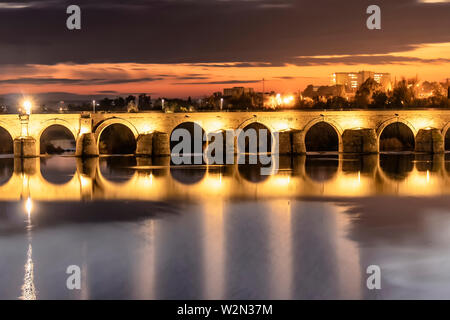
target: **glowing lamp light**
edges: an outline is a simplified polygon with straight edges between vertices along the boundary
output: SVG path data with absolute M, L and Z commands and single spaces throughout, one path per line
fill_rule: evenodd
M 290 104 L 294 101 L 294 97 L 292 96 L 288 96 L 283 98 L 283 102 L 285 105 L 289 105 Z
M 23 103 L 23 108 L 26 114 L 29 115 L 31 114 L 32 108 L 32 102 L 29 100 L 25 100 Z
M 89 128 L 82 126 L 80 129 L 80 134 L 84 134 L 89 133 Z
M 28 136 L 28 129 L 26 125 L 22 125 L 21 132 L 21 136 L 24 137 Z
M 142 128 L 143 135 L 144 134 L 148 134 L 154 131 L 152 129 L 149 125 L 144 125 Z
M 281 122 L 280 123 L 276 123 L 274 126 L 274 128 L 278 131 L 285 131 L 290 129 L 289 125 L 287 124 L 289 123 Z
M 207 127 L 209 132 L 213 132 L 215 133 L 220 131 L 223 127 L 223 122 L 219 120 L 215 120 L 208 123 Z
M 424 128 L 427 130 L 428 130 L 428 128 L 432 129 L 434 124 L 432 120 L 430 120 L 423 118 L 417 118 L 419 119 L 415 119 L 411 122 L 413 122 L 414 127 L 419 129 Z

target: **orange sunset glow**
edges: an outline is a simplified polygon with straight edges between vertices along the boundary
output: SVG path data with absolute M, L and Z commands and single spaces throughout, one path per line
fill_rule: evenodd
M 221 66 L 214 64 L 153 64 L 119 63 L 85 64 L 27 65 L 20 68 L 13 66 L 6 66 L 0 76 L 0 80 L 13 79 L 55 79 L 47 84 L 27 84 L 23 83 L 11 84 L 3 84 L 0 88 L 0 93 L 19 92 L 26 94 L 49 92 L 69 92 L 83 94 L 96 94 L 111 91 L 111 94 L 121 94 L 147 92 L 157 96 L 174 97 L 201 96 L 217 91 L 221 91 L 223 87 L 242 84 L 253 87 L 257 90 L 262 90 L 262 79 L 265 78 L 267 89 L 282 92 L 294 92 L 304 89 L 308 84 L 325 85 L 330 84 L 330 76 L 332 72 L 339 70 L 349 71 L 370 70 L 386 71 L 399 78 L 404 77 L 417 77 L 431 81 L 444 81 L 450 74 L 450 43 L 423 44 L 410 51 L 402 52 L 393 52 L 387 55 L 391 58 L 411 58 L 411 61 L 400 61 L 392 63 L 368 64 L 339 62 L 353 56 L 323 56 L 301 57 L 308 58 L 312 61 L 309 66 L 300 66 L 289 64 L 273 67 L 233 67 L 234 63 L 225 63 Z M 95 84 L 97 78 L 106 78 L 110 80 L 117 80 L 118 84 Z M 59 83 L 58 79 L 74 79 L 73 83 Z M 380 55 L 365 55 L 361 57 L 376 58 Z M 328 61 L 323 64 L 322 60 Z

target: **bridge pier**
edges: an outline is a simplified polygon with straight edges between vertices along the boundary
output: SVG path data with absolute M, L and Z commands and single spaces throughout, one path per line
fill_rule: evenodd
M 278 133 L 278 144 L 279 142 L 278 150 L 279 155 L 290 154 L 292 153 L 292 140 L 291 135 L 292 137 L 292 132 L 290 131 L 281 131 L 279 132 Z
M 295 154 L 306 154 L 305 135 L 304 131 L 296 130 L 297 131 L 293 131 L 291 136 L 292 140 L 292 153 Z
M 438 129 L 431 128 L 433 129 L 422 129 L 417 133 L 415 147 L 415 152 L 430 153 L 432 154 L 437 153 L 445 153 L 444 137 Z
M 351 129 L 345 130 L 342 136 L 343 146 L 343 153 L 363 153 L 367 154 L 374 153 L 378 153 L 378 146 L 377 137 L 374 129 L 360 128 L 362 129 Z
M 76 151 L 75 155 L 78 157 L 94 157 L 99 156 L 99 152 L 95 136 L 93 133 L 84 133 L 79 136 L 76 143 Z
M 37 149 L 36 140 L 31 137 L 27 136 L 25 137 L 21 137 L 14 139 L 13 147 L 14 151 L 14 157 L 25 158 L 31 158 L 36 157 L 38 156 Z
M 151 156 L 152 154 L 153 138 L 153 134 L 149 133 L 151 134 L 140 134 L 137 139 L 136 144 L 137 142 L 136 150 L 135 154 L 138 156 Z
M 152 152 L 154 156 L 166 156 L 170 155 L 171 151 L 170 150 L 170 142 L 169 135 L 166 133 L 159 132 L 155 132 L 153 133 L 152 144 Z
M 280 155 L 299 154 L 306 154 L 306 148 L 305 146 L 303 132 L 299 130 L 287 130 L 278 132 L 279 144 L 279 148 L 278 152 Z

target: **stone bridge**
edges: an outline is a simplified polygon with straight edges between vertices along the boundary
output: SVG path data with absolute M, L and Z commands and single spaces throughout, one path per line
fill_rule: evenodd
M 344 153 L 378 153 L 380 149 L 380 136 L 390 124 L 401 123 L 408 127 L 415 140 L 415 152 L 440 153 L 445 151 L 445 137 L 450 126 L 450 110 L 414 110 L 316 111 L 293 111 L 255 112 L 217 112 L 171 113 L 150 112 L 134 113 L 33 114 L 29 115 L 0 115 L 0 126 L 9 133 L 14 142 L 14 154 L 18 157 L 34 157 L 40 154 L 40 137 L 46 129 L 54 125 L 59 125 L 68 129 L 73 135 L 76 142 L 76 155 L 81 157 L 97 156 L 99 152 L 98 144 L 103 131 L 111 125 L 120 124 L 126 126 L 133 134 L 137 142 L 136 155 L 170 155 L 170 135 L 175 128 L 184 123 L 196 123 L 207 133 L 218 132 L 228 130 L 245 129 L 255 123 L 265 126 L 272 134 L 279 133 L 279 154 L 302 154 L 308 151 L 305 142 L 306 136 L 310 129 L 320 123 L 326 123 L 336 132 L 338 139 L 337 151 Z

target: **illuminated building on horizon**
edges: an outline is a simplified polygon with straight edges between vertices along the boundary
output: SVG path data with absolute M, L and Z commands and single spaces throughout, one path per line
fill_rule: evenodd
M 226 88 L 222 91 L 224 92 L 223 95 L 225 96 L 240 97 L 243 95 L 247 95 L 255 93 L 253 88 L 238 87 L 234 87 L 232 88 Z
M 370 71 L 360 71 L 356 73 L 348 72 L 337 72 L 332 74 L 332 85 L 343 85 L 349 91 L 356 91 L 360 86 L 363 83 L 369 78 L 373 78 L 377 83 L 379 83 L 384 91 L 388 91 L 392 90 L 391 76 L 390 73 L 378 73 Z

